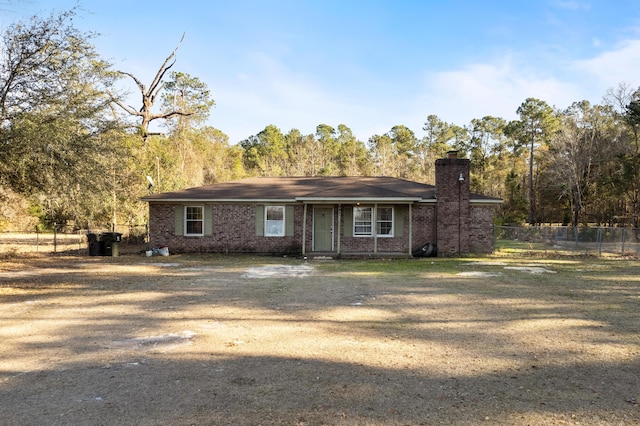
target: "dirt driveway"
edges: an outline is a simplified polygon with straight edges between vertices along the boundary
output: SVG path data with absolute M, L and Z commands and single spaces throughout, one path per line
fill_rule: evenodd
M 0 267 L 0 425 L 392 425 L 475 424 L 533 425 L 548 424 L 640 424 L 640 263 L 636 261 L 574 260 L 540 261 L 505 259 L 357 261 L 306 262 L 298 259 L 202 256 L 96 258 L 63 256 L 5 260 Z

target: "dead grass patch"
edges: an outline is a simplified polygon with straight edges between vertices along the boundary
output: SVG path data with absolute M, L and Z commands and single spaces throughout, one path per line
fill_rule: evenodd
M 640 323 L 640 262 L 634 260 L 521 258 L 438 259 L 307 262 L 303 260 L 244 256 L 183 255 L 166 258 L 127 256 L 116 258 L 61 257 L 12 258 L 10 264 L 0 264 L 0 360 L 0 404 L 6 424 L 168 424 L 396 425 L 419 424 L 638 424 L 640 420 L 640 338 L 637 331 Z M 532 274 L 517 268 L 543 268 L 555 273 Z

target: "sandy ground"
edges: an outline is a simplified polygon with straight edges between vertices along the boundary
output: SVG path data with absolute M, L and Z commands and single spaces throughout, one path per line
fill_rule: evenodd
M 185 425 L 338 425 L 526 424 L 640 425 L 640 264 L 634 261 L 608 262 L 591 260 L 547 263 L 430 260 L 357 262 L 353 261 L 306 262 L 298 259 L 198 256 L 94 258 L 57 256 L 5 260 L 0 266 L 0 425 Z

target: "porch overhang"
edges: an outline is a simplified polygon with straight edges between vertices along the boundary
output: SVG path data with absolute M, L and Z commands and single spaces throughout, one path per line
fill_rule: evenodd
M 417 197 L 389 197 L 383 198 L 357 197 L 336 197 L 332 198 L 322 197 L 297 197 L 296 200 L 302 202 L 303 206 L 302 249 L 302 254 L 306 255 L 306 240 L 308 209 L 309 205 L 337 205 L 337 238 L 335 251 L 337 255 L 341 255 L 341 236 L 342 232 L 341 225 L 341 206 L 344 204 L 354 204 L 358 205 L 363 204 L 376 206 L 380 205 L 399 204 L 406 204 L 409 209 L 409 215 L 408 254 L 410 257 L 412 252 L 413 236 L 413 219 L 412 208 L 415 203 L 420 202 L 435 202 L 435 200 L 427 200 Z M 377 255 L 377 242 L 378 236 L 374 234 L 374 250 L 373 255 Z

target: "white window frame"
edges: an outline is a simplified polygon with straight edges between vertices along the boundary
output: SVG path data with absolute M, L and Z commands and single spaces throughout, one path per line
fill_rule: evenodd
M 353 209 L 353 237 L 368 237 L 372 236 L 373 229 L 373 225 L 374 209 L 372 206 L 354 206 Z M 368 210 L 371 212 L 369 221 L 363 220 L 358 221 L 357 218 L 359 215 L 356 211 L 364 211 Z M 360 227 L 369 227 L 369 232 L 356 230 Z
M 378 206 L 376 209 L 376 232 L 378 237 L 389 238 L 394 236 L 394 229 L 395 209 L 390 206 Z M 382 220 L 380 217 L 380 213 L 382 209 L 391 209 L 391 216 L 390 220 Z M 389 233 L 384 234 L 380 233 L 381 223 L 388 223 L 390 222 L 390 226 Z
M 264 215 L 264 237 L 284 237 L 286 232 L 286 211 L 285 206 L 265 206 Z M 269 219 L 269 210 L 280 210 L 281 212 L 282 219 L 278 220 Z
M 394 231 L 395 209 L 393 206 L 353 206 L 353 224 L 352 235 L 355 237 L 370 237 L 374 236 L 374 231 L 376 237 L 385 238 L 390 238 L 394 237 Z M 367 209 L 371 211 L 371 219 L 368 221 L 357 221 L 356 219 L 358 215 L 357 211 L 362 210 L 367 210 Z M 391 220 L 381 220 L 379 214 L 382 209 L 391 209 Z M 390 222 L 391 224 L 390 232 L 387 234 L 379 234 L 380 224 Z M 368 232 L 356 231 L 360 227 L 367 227 L 371 230 Z
M 184 207 L 184 236 L 204 236 L 204 206 L 198 205 L 189 205 Z M 201 232 L 197 233 L 189 233 L 189 228 L 188 224 L 191 222 L 200 222 L 201 226 Z M 195 219 L 189 218 L 189 209 L 199 209 L 200 213 L 200 219 Z

